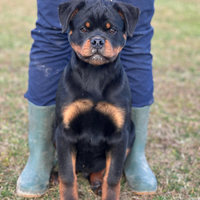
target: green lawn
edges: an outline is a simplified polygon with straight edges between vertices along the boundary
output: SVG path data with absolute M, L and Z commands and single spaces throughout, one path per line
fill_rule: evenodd
M 157 0 L 155 4 L 156 11 L 152 23 L 155 29 L 155 33 L 152 44 L 152 52 L 154 56 L 154 62 L 155 102 L 152 107 L 151 111 L 149 127 L 149 134 L 146 151 L 148 160 L 158 180 L 158 190 L 156 195 L 139 197 L 134 195 L 128 187 L 124 179 L 122 179 L 121 186 L 121 200 L 144 199 L 166 200 L 177 199 L 185 200 L 188 199 L 200 200 L 200 86 L 200 0 Z M 24 198 L 16 197 L 15 188 L 17 179 L 26 163 L 29 154 L 27 140 L 28 126 L 27 103 L 23 96 L 27 89 L 29 54 L 32 42 L 30 35 L 30 30 L 34 28 L 36 17 L 36 2 L 30 0 L 24 1 L 20 0 L 16 1 L 1 0 L 0 3 L 0 199 L 4 200 L 15 199 L 19 200 Z M 93 195 L 87 182 L 78 174 L 79 192 L 79 198 L 85 200 L 100 199 Z M 59 199 L 58 186 L 51 186 L 49 192 L 39 199 Z

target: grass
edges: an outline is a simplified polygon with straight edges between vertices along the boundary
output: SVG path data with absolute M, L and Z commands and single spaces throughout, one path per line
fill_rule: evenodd
M 157 194 L 153 196 L 135 196 L 128 187 L 124 179 L 122 179 L 121 186 L 121 199 L 150 199 L 157 200 L 186 199 L 195 200 L 200 199 L 200 88 L 200 11 L 200 2 L 197 0 L 160 0 L 155 2 L 156 11 L 152 23 L 155 29 L 155 34 L 152 43 L 152 50 L 154 58 L 155 103 L 152 105 L 149 126 L 149 134 L 146 151 L 148 161 L 156 176 L 158 181 L 158 187 Z M 27 140 L 28 126 L 27 103 L 23 96 L 27 89 L 29 53 L 32 42 L 30 35 L 30 30 L 34 28 L 36 17 L 36 6 L 35 2 L 30 0 L 24 1 L 20 0 L 16 1 L 12 1 L 0 0 L 0 7 L 0 104 L 0 199 L 4 200 L 11 199 L 15 199 L 20 200 L 25 198 L 16 197 L 15 188 L 17 179 L 26 163 L 28 156 L 28 145 Z M 79 175 L 78 179 L 79 187 L 79 195 L 80 199 L 100 199 L 93 195 L 87 182 Z M 40 199 L 59 199 L 58 186 L 51 186 L 49 191 Z

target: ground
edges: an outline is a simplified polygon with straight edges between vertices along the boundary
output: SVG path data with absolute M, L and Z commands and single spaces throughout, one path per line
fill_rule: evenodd
M 199 0 L 160 0 L 155 2 L 156 11 L 153 19 L 152 24 L 155 29 L 155 34 L 152 43 L 152 52 L 154 56 L 153 67 L 154 65 L 155 98 L 155 102 L 151 107 L 151 111 L 146 152 L 148 161 L 158 180 L 158 189 L 156 195 L 152 196 L 135 196 L 128 187 L 124 178 L 121 182 L 121 200 L 145 199 L 164 200 L 178 199 L 187 200 L 185 199 L 195 200 L 200 199 L 200 88 L 200 4 Z M 23 0 L 13 1 L 1 0 L 0 3 L 0 113 L 0 199 L 7 200 L 12 199 L 21 200 L 25 198 L 16 197 L 15 190 L 17 179 L 25 165 L 29 154 L 27 141 L 28 127 L 27 100 L 22 97 L 27 89 L 29 54 L 32 42 L 30 34 L 30 30 L 34 28 L 36 17 L 36 2 L 31 0 L 21 1 Z M 78 178 L 79 190 L 79 198 L 85 200 L 100 199 L 93 195 L 87 182 L 79 174 Z M 58 186 L 51 186 L 49 191 L 40 199 L 59 199 Z

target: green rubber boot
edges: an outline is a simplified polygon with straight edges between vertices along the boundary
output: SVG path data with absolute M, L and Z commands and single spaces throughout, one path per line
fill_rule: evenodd
M 27 197 L 39 197 L 43 195 L 47 191 L 49 183 L 50 175 L 52 169 L 54 158 L 54 147 L 52 143 L 52 126 L 55 114 L 55 105 L 49 106 L 37 106 L 29 102 L 29 146 L 30 154 L 26 165 L 22 173 L 18 179 L 16 191 L 18 196 Z
M 147 137 L 147 130 L 149 114 L 149 106 L 144 106 L 146 107 L 136 108 L 132 107 L 132 119 L 135 125 L 135 132 L 136 136 L 134 144 L 132 150 L 125 163 L 124 170 L 127 182 L 130 187 L 134 192 L 135 193 L 139 195 L 148 194 L 153 194 L 156 192 L 157 188 L 157 181 L 154 174 L 153 173 L 148 164 L 145 155 L 145 148 Z

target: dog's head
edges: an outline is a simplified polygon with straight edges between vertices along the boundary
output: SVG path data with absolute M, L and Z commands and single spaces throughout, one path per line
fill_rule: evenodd
M 69 42 L 79 58 L 84 61 L 93 65 L 102 65 L 114 61 L 124 46 L 126 41 L 126 35 L 132 37 L 135 28 L 139 17 L 139 9 L 135 7 L 130 4 L 126 4 L 121 2 L 114 2 L 106 0 L 72 0 L 59 5 L 59 17 L 62 27 L 62 33 L 66 32 L 69 26 Z

